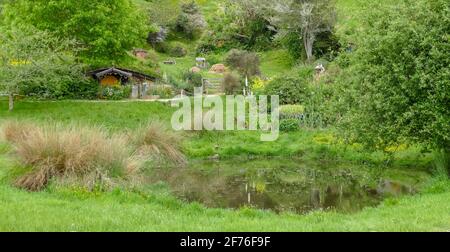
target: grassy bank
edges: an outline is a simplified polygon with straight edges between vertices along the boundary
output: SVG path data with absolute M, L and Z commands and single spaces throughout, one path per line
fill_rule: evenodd
M 336 160 L 351 161 L 363 163 L 373 163 L 379 165 L 386 161 L 386 154 L 382 152 L 372 152 L 364 150 L 361 146 L 347 146 L 337 141 L 333 130 L 304 130 L 298 132 L 282 133 L 276 142 L 260 142 L 261 132 L 209 132 L 185 133 L 184 149 L 187 156 L 191 158 L 208 158 L 215 155 L 225 158 L 240 156 L 294 156 L 312 160 Z M 47 102 L 20 101 L 16 103 L 16 109 L 12 112 L 7 112 L 7 101 L 0 101 L 0 121 L 11 120 L 24 120 L 44 124 L 52 123 L 77 124 L 84 126 L 100 126 L 112 132 L 132 131 L 151 120 L 158 120 L 169 125 L 172 114 L 175 110 L 168 105 L 160 103 L 132 101 L 128 102 L 99 102 L 69 101 Z M 430 155 L 421 154 L 419 149 L 415 147 L 401 148 L 393 155 L 396 164 L 409 167 L 424 167 L 429 165 Z
M 29 193 L 3 185 L 0 188 L 0 216 L 0 231 L 448 231 L 450 227 L 450 193 L 430 194 L 406 198 L 396 201 L 389 201 L 377 208 L 366 209 L 359 213 L 351 215 L 318 212 L 305 216 L 285 214 L 281 215 L 249 209 L 243 209 L 236 211 L 216 209 L 207 209 L 198 204 L 185 204 L 167 195 L 145 195 L 120 191 L 102 194 L 79 191 L 68 191 Z

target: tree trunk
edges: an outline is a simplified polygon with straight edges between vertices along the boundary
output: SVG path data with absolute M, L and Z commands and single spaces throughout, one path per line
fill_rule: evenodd
M 14 107 L 14 96 L 13 94 L 9 94 L 9 111 L 13 111 Z
M 305 32 L 303 37 L 304 45 L 305 50 L 307 58 L 308 61 L 312 60 L 313 56 L 313 47 L 315 40 L 315 36 L 309 33 L 310 32 Z

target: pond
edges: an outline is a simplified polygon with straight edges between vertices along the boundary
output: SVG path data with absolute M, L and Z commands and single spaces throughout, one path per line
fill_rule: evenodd
M 194 161 L 186 168 L 160 168 L 155 170 L 152 176 L 154 181 L 163 181 L 168 184 L 175 195 L 181 199 L 190 202 L 199 202 L 208 207 L 219 208 L 234 208 L 251 207 L 259 209 L 271 210 L 278 213 L 283 212 L 291 212 L 303 214 L 316 210 L 331 210 L 348 213 L 359 211 L 365 207 L 375 206 L 388 197 L 397 197 L 416 193 L 421 184 L 427 176 L 426 172 L 409 169 L 383 169 L 375 167 L 350 165 L 331 163 L 317 163 L 305 162 L 298 159 L 276 159 L 212 161 Z

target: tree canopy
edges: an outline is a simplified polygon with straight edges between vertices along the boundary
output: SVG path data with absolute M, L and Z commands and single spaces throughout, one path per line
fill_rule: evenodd
M 0 91 L 7 93 L 10 98 L 10 110 L 13 110 L 14 95 L 21 94 L 23 90 L 28 89 L 32 86 L 43 85 L 47 87 L 62 85 L 66 83 L 79 84 L 75 81 L 83 78 L 83 67 L 78 63 L 70 52 L 73 50 L 74 42 L 69 40 L 56 38 L 47 32 L 36 30 L 35 28 L 19 26 L 9 30 L 3 30 L 0 34 Z
M 395 8 L 382 8 L 379 4 L 375 3 L 371 6 L 364 29 L 365 36 L 359 36 L 358 48 L 351 58 L 350 78 L 346 80 L 352 83 L 343 95 L 349 95 L 353 101 L 351 105 L 352 109 L 347 118 L 349 123 L 345 125 L 347 130 L 351 129 L 352 137 L 374 146 L 384 146 L 407 142 L 422 143 L 433 148 L 443 148 L 450 149 L 450 37 L 450 2 L 446 0 L 419 0 L 415 1 L 404 1 Z
M 126 53 L 126 51 L 131 49 L 145 39 L 148 33 L 147 19 L 137 9 L 130 0 L 99 0 L 95 1 L 87 0 L 69 0 L 65 1 L 53 0 L 36 0 L 32 1 L 24 0 L 9 2 L 4 6 L 4 12 L 6 23 L 13 26 L 20 24 L 33 25 L 38 29 L 48 31 L 54 33 L 58 36 L 71 39 L 75 39 L 86 49 L 80 54 L 86 59 L 90 61 L 108 61 L 123 57 Z

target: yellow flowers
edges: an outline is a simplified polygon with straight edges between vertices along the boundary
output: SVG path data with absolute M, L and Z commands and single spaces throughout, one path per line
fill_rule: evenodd
M 14 66 L 27 65 L 31 63 L 32 62 L 30 62 L 26 60 L 11 60 L 10 63 L 10 65 Z
M 267 83 L 267 81 L 265 81 L 258 77 L 257 77 L 253 80 L 252 85 L 252 91 L 256 93 L 258 93 L 264 91 L 265 87 Z
M 336 140 L 335 136 L 334 136 L 331 134 L 319 134 L 315 136 L 314 136 L 313 140 L 315 143 L 322 144 L 329 144 L 327 145 L 334 143 Z

